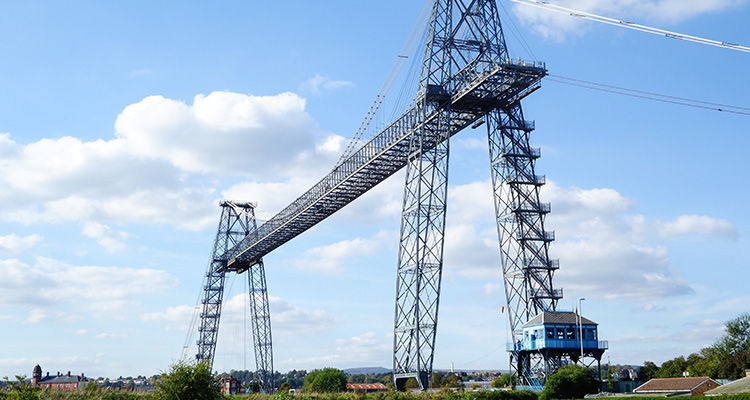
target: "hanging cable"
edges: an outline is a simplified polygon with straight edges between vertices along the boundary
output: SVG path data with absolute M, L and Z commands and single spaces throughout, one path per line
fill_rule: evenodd
M 750 108 L 729 105 L 703 101 L 637 90 L 587 81 L 555 75 L 549 75 L 546 79 L 551 81 L 579 87 L 633 97 L 679 105 L 691 107 L 750 116 Z
M 506 23 L 505 26 L 508 27 L 511 33 L 514 37 L 521 45 L 524 49 L 534 61 L 539 61 L 536 57 L 528 44 L 521 33 L 520 29 L 515 25 L 514 19 L 503 5 L 500 1 L 498 4 L 508 18 L 504 19 Z
M 427 2 L 424 7 L 420 16 L 414 26 L 406 42 L 399 53 L 386 79 L 366 115 L 355 134 L 350 141 L 336 165 L 342 164 L 355 150 L 358 146 L 364 133 L 367 129 L 378 111 L 391 87 L 408 57 L 415 43 L 415 37 L 418 37 L 417 33 L 421 31 L 425 21 L 430 2 Z
M 625 21 L 597 15 L 560 6 L 551 4 L 547 2 L 534 0 L 509 0 L 513 2 L 567 15 L 578 18 L 590 20 L 606 24 L 630 29 L 666 37 L 733 50 L 750 53 L 750 47 L 742 46 L 736 44 L 708 39 L 679 33 L 660 29 Z

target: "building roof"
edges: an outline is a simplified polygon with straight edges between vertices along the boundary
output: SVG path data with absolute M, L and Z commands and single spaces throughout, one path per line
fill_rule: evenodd
M 702 385 L 705 381 L 710 381 L 717 386 L 721 384 L 708 377 L 682 377 L 680 378 L 654 378 L 645 383 L 634 390 L 635 393 L 656 392 L 689 392 Z
M 728 383 L 717 388 L 711 389 L 705 392 L 704 395 L 718 395 L 731 394 L 750 393 L 750 377 L 745 377 L 738 380 Z
M 575 312 L 562 312 L 559 311 L 555 312 L 542 312 L 524 324 L 524 326 L 529 326 L 543 324 L 579 324 L 578 317 Z M 585 325 L 598 325 L 598 324 L 582 316 L 581 317 L 581 323 Z
M 82 380 L 87 381 L 86 377 L 82 379 L 82 376 L 76 375 L 67 375 L 50 375 L 44 376 L 39 379 L 38 383 L 44 383 L 46 384 L 51 383 L 55 384 L 64 383 L 76 383 Z
M 347 384 L 347 389 L 352 390 L 387 390 L 387 387 L 382 383 L 371 383 L 369 384 Z

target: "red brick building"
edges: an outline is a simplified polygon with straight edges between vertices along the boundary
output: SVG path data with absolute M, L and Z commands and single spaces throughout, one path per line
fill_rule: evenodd
M 51 376 L 48 371 L 46 376 L 42 376 L 42 370 L 40 366 L 36 365 L 33 370 L 31 382 L 32 386 L 39 387 L 43 389 L 56 389 L 62 391 L 77 391 L 82 389 L 87 385 L 88 381 L 84 374 L 71 376 L 70 370 L 65 376 L 59 373 Z
M 371 383 L 369 384 L 347 384 L 347 389 L 351 391 L 358 393 L 366 393 L 381 392 L 388 391 L 388 388 L 384 384 L 380 383 Z
M 231 395 L 244 394 L 243 389 L 240 381 L 238 379 L 231 377 L 221 378 L 221 393 L 227 395 Z
M 684 377 L 682 378 L 655 378 L 650 380 L 632 391 L 635 393 L 640 394 L 647 394 L 655 396 L 700 396 L 707 391 L 722 385 L 709 377 Z

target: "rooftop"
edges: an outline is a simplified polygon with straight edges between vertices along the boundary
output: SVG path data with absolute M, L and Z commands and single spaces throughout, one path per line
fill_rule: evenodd
M 728 383 L 717 388 L 711 389 L 703 393 L 706 395 L 720 395 L 731 394 L 750 393 L 750 377 L 745 377 L 738 380 Z
M 712 381 L 718 386 L 721 384 L 708 377 L 683 377 L 679 378 L 653 378 L 633 391 L 642 393 L 647 392 L 666 392 L 691 391 L 699 386 L 708 380 Z
M 541 324 L 579 324 L 578 315 L 572 311 L 568 312 L 563 311 L 563 312 L 558 311 L 556 312 L 542 312 L 524 324 L 524 326 L 529 326 Z M 587 325 L 598 325 L 598 324 L 582 316 L 580 316 L 582 324 Z

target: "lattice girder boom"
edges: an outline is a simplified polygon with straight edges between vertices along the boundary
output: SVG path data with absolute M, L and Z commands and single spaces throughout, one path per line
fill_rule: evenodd
M 294 201 L 243 239 L 227 252 L 227 268 L 231 270 L 246 269 L 262 257 L 339 210 L 405 166 L 408 158 L 411 136 L 440 115 L 437 111 L 422 117 L 418 107 L 414 106 L 336 167 L 320 181 Z M 424 91 L 420 95 L 450 100 L 450 125 L 447 135 L 452 136 L 477 121 L 494 108 L 507 106 L 517 102 L 538 88 L 537 84 L 546 74 L 545 64 L 506 60 L 502 63 L 489 64 L 478 61 L 467 65 L 450 77 L 451 86 L 455 88 L 453 93 Z M 419 151 L 428 151 L 428 147 Z

